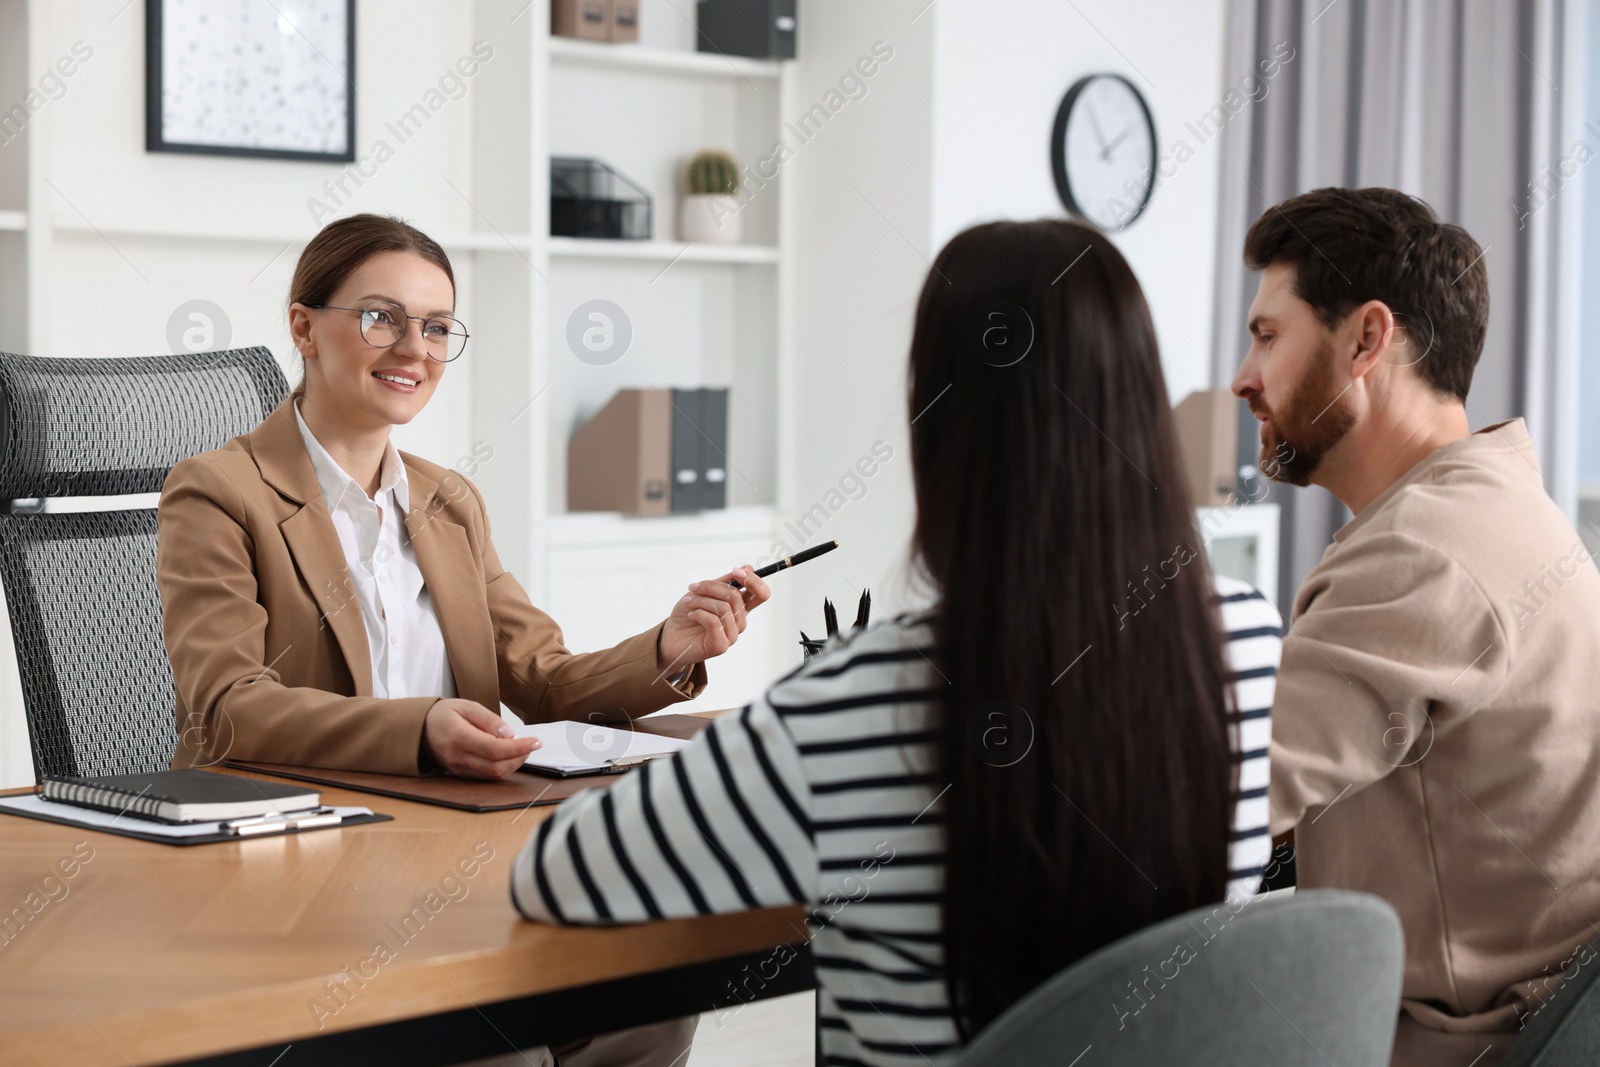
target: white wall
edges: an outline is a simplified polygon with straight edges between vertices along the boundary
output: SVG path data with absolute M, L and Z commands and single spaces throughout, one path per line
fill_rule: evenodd
M 797 523 L 818 504 L 833 513 L 811 539 L 839 538 L 842 549 L 772 581 L 792 615 L 788 629 L 821 635 L 823 596 L 832 597 L 849 623 L 859 588 L 872 588 L 880 616 L 908 596 L 898 581 L 912 510 L 904 399 L 905 365 L 914 301 L 928 267 L 933 189 L 934 20 L 941 3 L 916 18 L 926 0 L 801 0 L 799 109 L 810 109 L 881 40 L 893 54 L 866 83 L 867 95 L 848 104 L 796 152 L 786 174 L 794 177 L 800 231 L 795 326 L 798 365 L 794 389 L 782 398 L 799 417 L 797 459 L 786 483 L 792 490 L 780 504 L 780 521 Z M 859 499 L 827 495 L 881 440 L 893 457 L 876 466 Z
M 1063 215 L 1048 158 L 1054 114 L 1065 91 L 1086 72 L 1117 71 L 1135 81 L 1151 105 L 1163 154 L 1223 93 L 1224 0 L 935 0 L 801 0 L 802 108 L 816 101 L 877 39 L 890 43 L 895 55 L 869 82 L 866 97 L 850 103 L 796 154 L 801 242 L 797 335 L 802 379 L 792 398 L 804 427 L 787 515 L 811 509 L 875 441 L 886 441 L 895 455 L 868 483 L 866 495 L 837 509 L 812 540 L 838 536 L 842 550 L 775 580 L 799 607 L 798 626 L 819 630 L 822 596 L 853 608 L 856 587 L 873 587 L 879 618 L 922 601 L 903 566 L 913 513 L 903 385 L 914 303 L 933 256 L 961 228 L 981 221 Z M 1153 310 L 1172 399 L 1208 386 L 1220 152 L 1216 141 L 1197 146 L 1194 154 L 1157 191 L 1147 212 L 1115 240 L 1137 271 Z
M 982 221 L 1062 215 L 1050 165 L 1050 138 L 1057 108 L 1066 90 L 1084 74 L 1106 71 L 1125 75 L 1145 97 L 1154 117 L 1160 156 L 1168 154 L 1179 139 L 1186 141 L 1195 154 L 1160 184 L 1144 214 L 1114 239 L 1140 279 L 1152 309 L 1173 403 L 1195 388 L 1210 388 L 1209 360 L 1221 153 L 1216 138 L 1202 145 L 1183 125 L 1202 116 L 1223 94 L 1225 0 L 1074 0 L 941 0 L 935 7 L 935 111 L 933 245 L 936 249 L 962 229 Z

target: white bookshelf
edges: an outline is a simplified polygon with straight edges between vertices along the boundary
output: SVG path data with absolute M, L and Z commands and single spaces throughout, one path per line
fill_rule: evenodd
M 605 259 L 632 259 L 665 262 L 748 264 L 777 264 L 780 258 L 780 250 L 777 246 L 700 244 L 660 240 L 638 241 L 615 241 L 551 236 L 548 241 L 550 255 L 559 257 Z
M 780 173 L 743 208 L 743 242 L 735 245 L 690 244 L 676 239 L 677 177 L 685 160 L 700 148 L 724 148 L 752 166 L 780 136 L 795 95 L 793 64 L 692 52 L 692 32 L 673 49 L 646 43 L 606 44 L 551 37 L 547 0 L 536 0 L 526 17 L 529 107 L 526 286 L 532 346 L 517 391 L 493 381 L 476 398 L 477 423 L 491 426 L 536 392 L 539 398 L 516 424 L 521 469 L 501 468 L 484 491 L 517 504 L 528 517 L 526 580 L 534 600 L 558 619 L 573 648 L 607 645 L 658 620 L 687 582 L 769 554 L 788 487 L 793 430 L 778 399 L 791 371 L 793 219 L 790 173 Z M 572 432 L 620 388 L 703 386 L 730 388 L 728 509 L 654 518 L 568 513 L 565 507 L 565 449 Z M 549 237 L 549 161 L 552 156 L 596 157 L 642 185 L 652 196 L 652 238 L 643 242 Z M 735 655 L 710 666 L 714 684 L 700 706 L 723 707 L 749 700 L 779 673 L 777 612 L 755 615 Z M 594 299 L 612 300 L 629 316 L 635 337 L 627 354 L 612 366 L 582 363 L 566 346 L 565 325 L 577 304 Z M 673 7 L 647 6 L 642 17 L 682 21 Z
M 230 243 L 247 243 L 279 246 L 290 245 L 297 249 L 303 246 L 316 231 L 310 228 L 301 231 L 253 229 L 244 227 L 223 229 L 196 227 L 146 225 L 124 223 L 108 226 L 94 226 L 77 217 L 58 214 L 51 218 L 49 224 L 53 234 L 116 237 L 164 241 L 173 240 Z M 449 252 L 527 251 L 532 244 L 527 233 L 508 234 L 433 230 L 428 234 Z M 6 226 L 4 216 L 0 214 L 0 230 L 11 228 L 23 229 L 26 225 Z
M 1230 506 L 1196 508 L 1196 519 L 1206 544 L 1210 561 L 1216 573 L 1251 583 L 1276 607 L 1278 598 L 1280 511 L 1278 504 L 1262 503 Z
M 781 80 L 784 68 L 782 62 L 671 49 L 654 48 L 636 43 L 605 44 L 582 40 L 550 37 L 547 51 L 553 63 L 645 72 L 692 78 Z

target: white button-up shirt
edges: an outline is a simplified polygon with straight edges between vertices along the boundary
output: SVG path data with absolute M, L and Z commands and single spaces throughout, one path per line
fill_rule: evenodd
M 457 693 L 439 623 L 403 519 L 409 508 L 409 485 L 404 465 L 392 441 L 388 443 L 380 468 L 380 482 L 376 498 L 369 498 L 364 489 L 339 466 L 308 428 L 295 402 L 296 421 L 345 556 L 367 636 L 372 672 L 372 696 L 385 699 L 424 696 L 455 697 Z

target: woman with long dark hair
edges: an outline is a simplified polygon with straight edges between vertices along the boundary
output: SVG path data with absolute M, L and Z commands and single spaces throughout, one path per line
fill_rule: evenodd
M 1258 592 L 1210 575 L 1185 485 L 1152 322 L 1135 275 L 1105 236 L 1073 222 L 984 224 L 956 236 L 940 254 L 920 296 L 911 350 L 908 406 L 916 501 L 913 559 L 935 594 L 934 607 L 870 627 L 776 683 L 763 700 L 719 720 L 669 764 L 643 768 L 609 791 L 573 797 L 536 831 L 513 869 L 513 896 L 525 915 L 550 922 L 619 922 L 807 901 L 820 994 L 818 1023 L 828 1063 L 909 1063 L 965 1042 L 1034 986 L 1086 954 L 1165 917 L 1253 891 L 1271 849 L 1266 833 L 1267 741 L 1281 620 Z

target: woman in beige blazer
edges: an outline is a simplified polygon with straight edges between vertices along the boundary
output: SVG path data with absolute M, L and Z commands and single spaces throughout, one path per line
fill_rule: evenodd
M 435 242 L 400 220 L 364 214 L 330 223 L 307 246 L 295 271 L 289 308 L 290 331 L 306 366 L 304 382 L 252 432 L 178 464 L 165 482 L 159 507 L 158 578 L 164 610 L 164 635 L 175 678 L 179 739 L 173 766 L 207 766 L 230 758 L 413 775 L 440 768 L 465 776 L 501 777 L 514 772 L 537 741 L 513 737 L 498 712 L 502 701 L 527 722 L 561 719 L 624 720 L 693 698 L 706 684 L 704 661 L 730 648 L 769 589 L 746 566 L 692 585 L 663 622 L 602 652 L 570 653 L 555 622 L 535 606 L 495 553 L 481 495 L 462 474 L 393 448 L 389 430 L 416 417 L 465 343 L 465 331 L 453 319 L 455 285 L 448 259 Z M 392 632 L 397 662 L 369 641 L 369 631 Z M 379 552 L 364 525 L 387 532 L 398 551 Z M 416 600 L 395 591 L 420 569 Z M 349 490 L 330 505 L 323 488 L 341 483 Z

